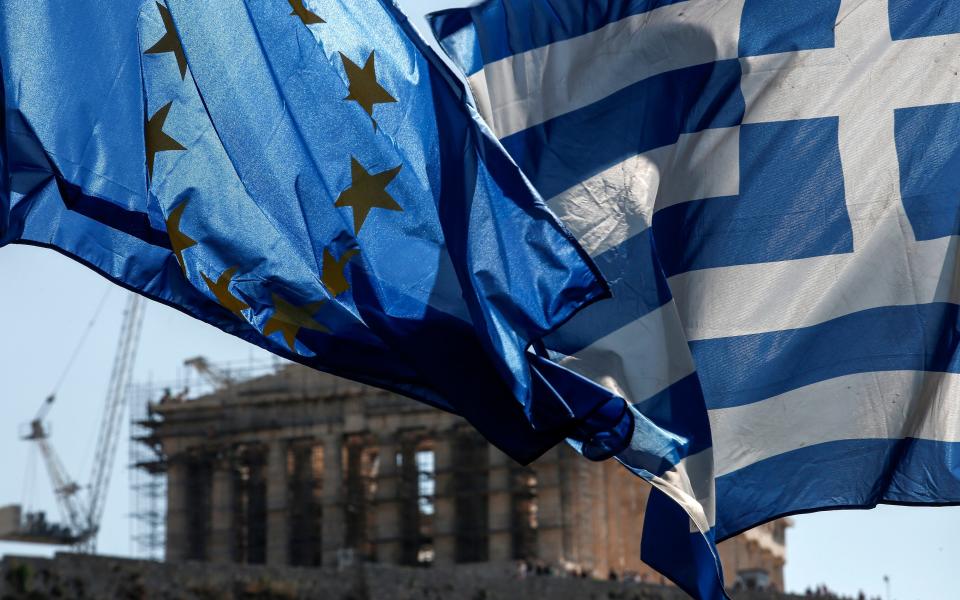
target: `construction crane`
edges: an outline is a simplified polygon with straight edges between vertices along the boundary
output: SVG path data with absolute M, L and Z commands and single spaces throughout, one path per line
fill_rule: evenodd
M 193 369 L 200 375 L 206 379 L 215 389 L 220 389 L 228 387 L 233 383 L 233 379 L 228 372 L 211 364 L 205 356 L 197 356 L 184 361 L 184 365 Z
M 35 417 L 30 423 L 29 433 L 23 438 L 37 444 L 44 459 L 61 515 L 64 523 L 81 523 L 85 513 L 78 496 L 81 487 L 71 480 L 61 461 L 49 442 L 49 431 L 44 425 L 44 419 L 54 403 L 55 396 L 51 394 L 46 399 Z M 62 538 L 67 543 L 74 544 L 79 543 L 84 536 L 84 532 L 76 528 L 69 530 L 63 527 L 47 526 L 44 519 L 32 519 L 29 533 L 36 535 L 47 535 L 54 538 Z
M 23 438 L 36 443 L 44 460 L 53 488 L 64 525 L 47 524 L 42 513 L 28 514 L 24 520 L 20 520 L 20 506 L 5 507 L 7 521 L 18 525 L 13 531 L 0 531 L 0 539 L 59 545 L 72 545 L 82 552 L 95 554 L 97 539 L 115 459 L 125 404 L 125 396 L 134 368 L 142 326 L 145 305 L 141 297 L 130 293 L 125 309 L 118 343 L 103 409 L 89 484 L 84 499 L 83 488 L 71 479 L 50 442 L 50 432 L 44 421 L 55 400 L 55 395 L 50 395 L 44 402 Z
M 131 293 L 128 299 L 121 328 L 118 346 L 113 365 L 93 463 L 89 493 L 88 524 L 93 533 L 89 540 L 87 549 L 93 553 L 96 549 L 96 536 L 103 514 L 107 492 L 114 465 L 124 408 L 126 404 L 125 397 L 133 373 L 142 327 L 145 304 L 139 295 Z

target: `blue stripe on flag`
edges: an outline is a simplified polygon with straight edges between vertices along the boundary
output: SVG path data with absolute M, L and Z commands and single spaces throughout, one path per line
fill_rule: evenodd
M 584 309 L 563 327 L 546 338 L 545 342 L 549 348 L 568 355 L 572 355 L 608 335 L 664 305 L 672 299 L 668 285 L 655 255 L 650 228 L 646 229 L 617 246 L 595 257 L 594 261 L 610 285 L 613 298 L 596 303 Z
M 451 9 L 432 13 L 426 16 L 436 38 L 446 53 L 464 74 L 468 76 L 481 70 L 484 65 L 482 52 L 473 21 L 468 10 L 456 9 Z
M 462 35 L 462 29 L 473 22 L 478 30 L 484 63 L 488 64 L 513 55 L 585 34 L 624 18 L 683 1 L 679 0 L 594 0 L 586 3 L 581 0 L 552 0 L 548 3 L 536 2 L 507 2 L 496 0 L 467 10 L 455 9 L 434 13 L 431 18 L 432 26 L 437 37 L 448 51 L 446 39 Z M 468 76 L 483 67 L 469 61 L 460 66 L 474 64 L 474 70 L 466 70 Z M 462 49 L 465 38 L 461 38 L 455 47 Z M 522 23 L 525 27 L 511 27 L 511 23 Z
M 599 101 L 504 138 L 502 143 L 545 198 L 550 198 L 613 165 L 645 151 L 675 143 L 681 134 L 737 125 L 742 121 L 745 103 L 740 88 L 741 68 L 738 60 L 725 60 L 666 72 L 636 83 Z
M 891 37 L 895 40 L 960 33 L 960 0 L 890 0 L 888 5 Z
M 706 536 L 698 532 L 690 532 L 690 518 L 678 504 L 655 487 L 649 495 L 644 521 L 641 545 L 641 558 L 645 562 L 668 577 L 691 596 L 705 600 L 715 600 L 728 598 L 723 587 L 722 568 L 713 538 L 714 532 L 709 532 Z
M 710 425 L 701 388 L 696 374 L 690 374 L 649 399 L 631 406 L 635 430 L 628 447 L 616 459 L 635 474 L 645 479 L 661 476 L 673 469 L 685 458 L 710 448 L 712 444 Z
M 712 446 L 710 424 L 698 375 L 694 373 L 685 377 L 649 399 L 633 405 L 635 409 L 660 427 L 685 440 L 682 450 L 674 452 L 670 459 L 674 465 L 684 458 L 709 448 Z M 652 474 L 659 475 L 670 469 L 664 469 Z
M 774 2 L 767 0 L 745 0 L 740 26 L 739 53 L 741 57 L 833 47 L 835 43 L 834 29 L 840 6 L 840 0 L 778 0 Z
M 825 508 L 844 508 L 871 507 L 881 502 L 939 504 L 960 502 L 960 443 L 910 439 L 864 439 L 829 442 L 792 451 L 759 462 L 716 479 L 718 505 L 722 504 L 716 528 L 717 539 L 722 540 L 762 523 L 781 516 Z
M 855 373 L 901 370 L 947 372 L 960 373 L 960 332 L 958 328 L 959 307 L 954 304 L 931 304 L 884 307 L 861 311 L 810 327 L 734 337 L 691 341 L 690 345 L 702 382 L 709 409 L 721 409 L 753 403 L 817 382 Z
M 10 195 L 11 187 L 10 176 L 11 166 L 7 148 L 8 142 L 0 144 L 0 246 L 8 243 L 9 239 L 13 239 L 19 232 L 10 232 Z M 7 106 L 4 78 L 0 76 L 0 105 Z M 0 131 L 8 132 L 6 109 L 0 111 Z
M 960 141 L 960 103 L 951 103 L 895 109 L 895 142 L 900 168 L 900 188 L 903 205 L 917 240 L 927 240 L 954 235 L 960 232 Z
M 743 125 L 740 129 L 740 195 L 699 200 L 672 205 L 656 213 L 653 222 L 658 251 L 667 277 L 697 269 L 768 262 L 853 252 L 853 235 L 845 199 L 845 190 L 839 150 L 839 118 L 822 118 Z

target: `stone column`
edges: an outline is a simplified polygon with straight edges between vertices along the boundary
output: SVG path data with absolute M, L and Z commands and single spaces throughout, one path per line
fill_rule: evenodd
M 582 519 L 579 500 L 579 491 L 583 484 L 580 477 L 581 473 L 579 468 L 585 460 L 563 444 L 553 449 L 558 465 L 560 504 L 560 512 L 563 542 L 562 547 L 563 556 L 567 561 L 580 562 L 581 549 L 584 542 L 578 534 L 581 527 Z
M 402 464 L 399 470 L 397 486 L 397 497 L 400 504 L 399 511 L 401 516 L 399 526 L 400 548 L 400 563 L 404 565 L 416 565 L 419 546 L 419 541 L 422 515 L 421 515 L 418 502 L 418 467 L 416 463 L 416 450 L 421 437 L 419 432 L 405 432 L 400 441 L 400 448 L 402 459 Z
M 285 565 L 289 563 L 289 545 L 290 523 L 287 502 L 288 495 L 287 450 L 287 445 L 284 440 L 275 440 L 270 443 L 268 451 L 267 472 L 267 564 L 273 566 Z
M 378 562 L 389 564 L 400 564 L 402 555 L 401 538 L 401 523 L 402 519 L 399 489 L 399 472 L 396 461 L 397 447 L 395 436 L 391 433 L 383 436 L 378 440 L 379 450 L 379 468 L 375 501 L 375 534 L 376 554 Z
M 455 564 L 455 515 L 454 488 L 452 479 L 452 445 L 449 432 L 438 432 L 434 440 L 435 495 L 434 502 L 433 531 L 434 565 L 441 566 Z
M 550 564 L 559 564 L 564 558 L 563 516 L 559 454 L 562 448 L 553 448 L 533 465 L 537 478 L 538 529 L 537 536 L 537 558 Z
M 586 535 L 590 541 L 588 547 L 593 549 L 589 560 L 584 561 L 592 570 L 595 576 L 604 577 L 609 573 L 610 565 L 608 556 L 609 552 L 609 536 L 607 516 L 607 504 L 605 500 L 606 482 L 606 474 L 603 463 L 591 462 L 586 460 L 582 462 L 581 468 L 588 473 L 589 483 L 581 488 L 582 501 L 588 510 L 588 525 L 581 531 L 581 535 Z
M 165 558 L 166 562 L 178 562 L 186 559 L 187 551 L 187 464 L 181 460 L 174 458 L 168 463 L 166 476 L 167 480 L 166 493 L 167 497 Z
M 342 468 L 342 435 L 336 434 L 324 438 L 323 524 L 322 533 L 323 546 L 322 553 L 322 561 L 324 566 L 334 566 L 338 564 L 337 553 L 343 547 L 345 515 L 343 495 L 344 482 Z
M 209 561 L 216 563 L 228 563 L 234 561 L 234 549 L 235 543 L 233 525 L 234 516 L 233 512 L 234 502 L 233 475 L 229 457 L 216 461 L 213 467 L 213 479 L 211 499 L 211 507 L 212 511 L 209 550 Z
M 624 481 L 624 476 L 629 475 L 621 465 L 612 460 L 608 460 L 596 465 L 603 468 L 605 488 L 605 509 L 604 520 L 606 529 L 607 571 L 613 571 L 619 574 L 623 574 L 627 567 L 626 546 L 626 526 L 629 518 L 625 510 L 628 503 L 628 490 L 631 486 L 629 481 Z
M 488 494 L 489 498 L 488 507 L 488 526 L 489 530 L 488 545 L 488 555 L 490 561 L 507 561 L 513 558 L 511 529 L 512 525 L 512 513 L 510 483 L 510 466 L 511 460 L 508 456 L 491 444 L 488 453 Z

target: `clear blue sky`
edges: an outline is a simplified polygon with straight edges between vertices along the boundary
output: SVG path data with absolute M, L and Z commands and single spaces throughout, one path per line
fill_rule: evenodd
M 17 439 L 20 426 L 30 420 L 54 384 L 99 301 L 110 284 L 93 273 L 51 251 L 15 246 L 0 249 L 0 311 L 4 316 L 0 347 L 0 415 L 0 505 L 23 502 L 56 515 L 48 477 L 36 455 L 28 472 L 30 445 Z M 871 511 L 848 511 L 799 516 L 788 538 L 787 586 L 797 592 L 821 582 L 850 595 L 863 588 L 869 595 L 883 595 L 883 574 L 891 577 L 893 597 L 902 600 L 943 600 L 960 597 L 960 585 L 956 581 L 956 566 L 960 561 L 960 508 L 881 508 Z M 88 481 L 94 444 L 126 293 L 117 287 L 111 291 L 101 318 L 61 390 L 51 417 L 54 444 L 69 472 L 82 483 Z M 180 375 L 183 359 L 200 354 L 218 361 L 247 361 L 267 358 L 264 352 L 168 308 L 149 303 L 136 372 L 136 381 L 168 382 Z M 124 431 L 116 463 L 99 547 L 104 554 L 129 554 L 129 504 L 126 435 Z M 413 13 L 462 3 L 439 0 L 400 1 Z M 49 549 L 0 543 L 0 553 L 50 553 Z

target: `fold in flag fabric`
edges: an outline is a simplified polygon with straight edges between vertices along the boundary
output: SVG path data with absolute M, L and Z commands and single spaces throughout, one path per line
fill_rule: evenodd
M 52 0 L 43 4 L 11 2 L 0 7 L 0 60 L 4 106 L 0 163 L 0 242 L 51 247 L 82 262 L 120 284 L 300 363 L 403 393 L 465 417 L 490 440 L 518 460 L 528 461 L 570 436 L 603 455 L 619 451 L 629 440 L 633 424 L 623 399 L 527 350 L 583 306 L 610 294 L 595 265 L 552 214 L 465 100 L 464 88 L 389 1 L 134 1 Z
M 960 2 L 917 0 L 489 0 L 474 7 L 437 13 L 431 23 L 443 47 L 465 72 L 480 113 L 550 206 L 574 233 L 611 283 L 614 298 L 593 304 L 545 340 L 554 359 L 627 398 L 636 414 L 634 440 L 617 458 L 655 486 L 646 515 L 642 557 L 699 599 L 725 596 L 715 542 L 782 516 L 816 509 L 870 507 L 878 503 L 947 504 L 960 502 L 960 345 L 958 253 L 960 199 Z

